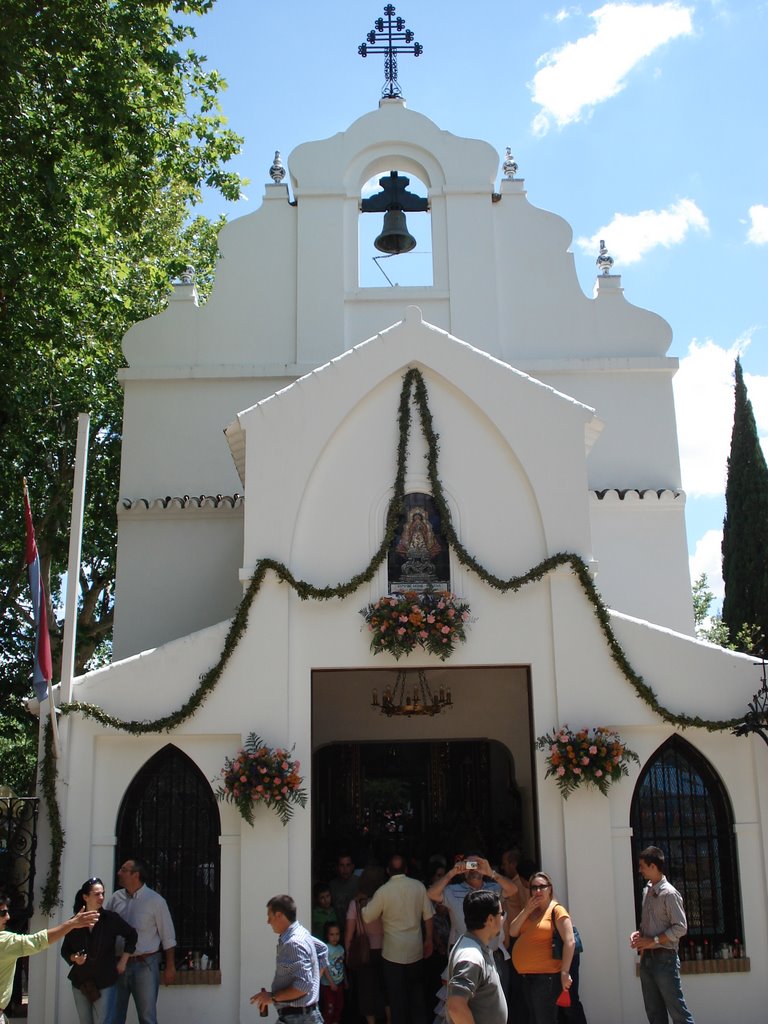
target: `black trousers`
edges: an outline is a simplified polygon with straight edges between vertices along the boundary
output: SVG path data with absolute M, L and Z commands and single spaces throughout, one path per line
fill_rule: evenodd
M 425 1006 L 423 980 L 424 968 L 423 959 L 414 963 L 402 965 L 383 959 L 384 977 L 392 1024 L 425 1024 Z

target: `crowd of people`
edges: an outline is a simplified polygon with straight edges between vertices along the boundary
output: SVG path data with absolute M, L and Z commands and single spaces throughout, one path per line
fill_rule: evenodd
M 267 904 L 267 922 L 278 937 L 276 964 L 270 988 L 263 987 L 250 1000 L 265 1017 L 273 1005 L 282 1024 L 358 1024 L 361 1018 L 372 1024 L 587 1024 L 579 993 L 580 937 L 567 909 L 556 899 L 551 878 L 514 848 L 502 853 L 496 869 L 480 852 L 457 856 L 449 868 L 443 856 L 431 860 L 425 882 L 411 876 L 405 856 L 394 853 L 384 869 L 373 864 L 358 873 L 349 853 L 339 855 L 334 878 L 314 885 L 311 933 L 298 922 L 295 901 L 287 894 L 272 897 Z M 26 936 L 7 931 L 8 899 L 0 892 L 0 1024 L 4 1024 L 17 958 L 38 953 L 60 939 L 80 1024 L 124 1024 L 130 998 L 134 1001 L 139 1024 L 156 1024 L 161 959 L 166 960 L 162 980 L 171 985 L 175 976 L 175 932 L 166 901 L 146 884 L 146 865 L 132 858 L 117 870 L 120 886 L 106 903 L 103 881 L 89 878 L 76 893 L 73 917 L 59 926 Z M 640 982 L 649 1024 L 694 1024 L 681 989 L 678 947 L 688 927 L 680 893 L 666 880 L 664 852 L 650 846 L 640 853 L 638 869 L 645 882 L 640 927 L 629 936 L 629 945 L 640 957 Z
M 569 913 L 554 897 L 551 880 L 515 848 L 502 851 L 496 869 L 481 852 L 457 856 L 452 864 L 439 854 L 430 860 L 424 880 L 415 877 L 401 854 L 391 856 L 386 867 L 370 866 L 358 872 L 348 851 L 339 855 L 334 876 L 313 886 L 312 934 L 317 941 L 342 936 L 341 946 L 333 945 L 336 962 L 346 955 L 349 962 L 333 971 L 320 969 L 319 1003 L 324 1024 L 352 1024 L 363 1016 L 368 1024 L 384 1020 L 389 1024 L 470 1024 L 470 1019 L 457 1012 L 457 981 L 451 972 L 464 970 L 456 956 L 472 947 L 470 923 L 492 906 L 499 909 L 488 930 L 480 925 L 482 958 L 492 965 L 500 999 L 491 1000 L 501 1024 L 549 1024 L 560 1019 L 561 1024 L 587 1024 L 578 992 L 578 955 Z M 555 931 L 562 941 L 562 955 L 555 960 L 552 947 Z M 364 962 L 360 962 L 358 935 L 363 938 L 366 949 Z M 487 1023 L 497 1024 L 495 1015 Z M 467 899 L 474 909 L 468 912 Z
M 313 887 L 312 941 L 328 943 L 320 958 L 317 1000 L 310 993 L 292 1009 L 318 1004 L 318 1024 L 353 1024 L 364 1016 L 367 1024 L 483 1024 L 587 1024 L 579 992 L 581 938 L 566 907 L 557 900 L 551 877 L 513 847 L 502 852 L 496 869 L 481 853 L 459 854 L 449 868 L 446 858 L 438 855 L 430 861 L 424 881 L 409 876 L 407 860 L 398 853 L 390 857 L 386 870 L 372 865 L 357 873 L 352 856 L 344 851 L 338 858 L 334 877 Z M 640 978 L 649 1024 L 694 1024 L 681 990 L 678 943 L 688 929 L 681 897 L 664 875 L 664 853 L 651 846 L 641 853 L 638 868 L 645 882 L 641 928 L 630 935 L 630 946 L 641 956 Z

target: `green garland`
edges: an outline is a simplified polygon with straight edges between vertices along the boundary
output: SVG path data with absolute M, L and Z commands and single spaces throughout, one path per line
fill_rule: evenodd
M 61 858 L 65 843 L 58 802 L 56 796 L 57 764 L 54 748 L 52 725 L 50 719 L 46 723 L 44 734 L 44 755 L 41 767 L 41 785 L 43 796 L 47 806 L 51 846 L 51 858 L 48 876 L 41 897 L 41 909 L 44 914 L 50 915 L 56 907 L 61 905 L 60 890 L 60 878 Z
M 438 471 L 439 436 L 434 430 L 425 381 L 420 371 L 412 367 L 404 375 L 398 410 L 399 437 L 396 456 L 396 471 L 381 544 L 366 568 L 342 583 L 320 587 L 295 577 L 284 564 L 270 558 L 258 559 L 251 581 L 232 621 L 217 663 L 200 677 L 196 690 L 177 711 L 155 720 L 126 720 L 110 715 L 97 705 L 75 702 L 62 705 L 60 714 L 78 713 L 105 726 L 135 735 L 172 731 L 194 715 L 213 691 L 246 630 L 251 605 L 261 588 L 268 571 L 273 572 L 280 582 L 288 584 L 302 600 L 328 600 L 345 598 L 373 579 L 386 558 L 404 509 L 408 445 L 411 427 L 411 403 L 415 404 L 428 450 L 426 456 L 431 492 L 440 515 L 442 530 L 461 565 L 472 571 L 490 587 L 501 592 L 517 592 L 530 583 L 539 581 L 559 567 L 568 565 L 576 577 L 598 620 L 612 658 L 637 695 L 664 721 L 682 728 L 699 727 L 713 732 L 733 729 L 740 719 L 710 720 L 685 714 L 678 715 L 662 705 L 653 690 L 633 668 L 612 630 L 609 613 L 594 584 L 587 563 L 576 553 L 558 553 L 542 561 L 522 575 L 505 579 L 487 571 L 463 545 L 456 534 Z M 53 748 L 46 735 L 45 754 L 42 771 L 43 787 L 51 830 L 51 864 L 41 903 L 42 912 L 50 914 L 59 903 L 60 867 L 64 846 L 64 837 L 56 795 L 56 767 Z

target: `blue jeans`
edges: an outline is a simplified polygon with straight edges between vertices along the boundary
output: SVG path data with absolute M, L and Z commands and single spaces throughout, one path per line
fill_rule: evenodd
M 317 1004 L 313 1009 L 304 1014 L 286 1013 L 286 1008 L 282 1010 L 278 1009 L 278 1021 L 282 1024 L 324 1024 L 322 1015 Z
M 674 1024 L 694 1024 L 693 1018 L 684 1000 L 680 980 L 680 965 L 677 954 L 664 951 L 643 952 L 640 967 L 640 977 L 644 1004 L 649 1024 L 668 1024 L 669 1017 Z
M 159 988 L 159 975 L 160 951 L 142 960 L 129 960 L 125 972 L 119 976 L 115 988 L 116 992 L 115 1003 L 114 1024 L 125 1024 L 129 998 L 132 994 L 135 1005 L 139 1024 L 157 1024 L 156 1006 Z
M 556 1001 L 562 990 L 561 978 L 559 972 L 555 974 L 546 973 L 522 975 L 523 988 L 531 1024 L 556 1024 L 558 1009 Z
M 113 1024 L 114 1019 L 115 997 L 116 985 L 101 990 L 101 995 L 99 999 L 92 1003 L 74 984 L 72 988 L 74 1001 L 80 1024 Z

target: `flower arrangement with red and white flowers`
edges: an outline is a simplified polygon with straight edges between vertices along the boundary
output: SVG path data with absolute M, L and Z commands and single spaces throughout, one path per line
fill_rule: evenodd
M 470 607 L 450 591 L 437 592 L 427 591 L 421 593 L 411 592 L 383 597 L 360 611 L 372 634 L 370 646 L 374 654 L 384 651 L 391 653 L 397 659 L 408 654 L 418 646 L 444 660 L 451 656 L 457 644 L 466 641 L 466 629 L 470 619 Z
M 274 809 L 284 826 L 292 817 L 295 805 L 306 806 L 307 794 L 301 785 L 303 781 L 300 771 L 300 761 L 292 759 L 293 748 L 289 751 L 279 747 L 274 749 L 268 747 L 255 733 L 250 733 L 243 746 L 233 758 L 227 758 L 221 771 L 222 783 L 216 791 L 216 796 L 220 800 L 236 804 L 242 817 L 253 827 L 253 809 L 260 804 Z
M 556 731 L 538 738 L 535 743 L 538 749 L 547 751 L 546 762 L 547 766 L 546 777 L 554 776 L 564 800 L 580 785 L 593 786 L 605 795 L 611 782 L 629 774 L 629 762 L 640 763 L 637 754 L 624 745 L 618 733 L 604 727 L 584 728 L 574 733 L 566 724 Z

